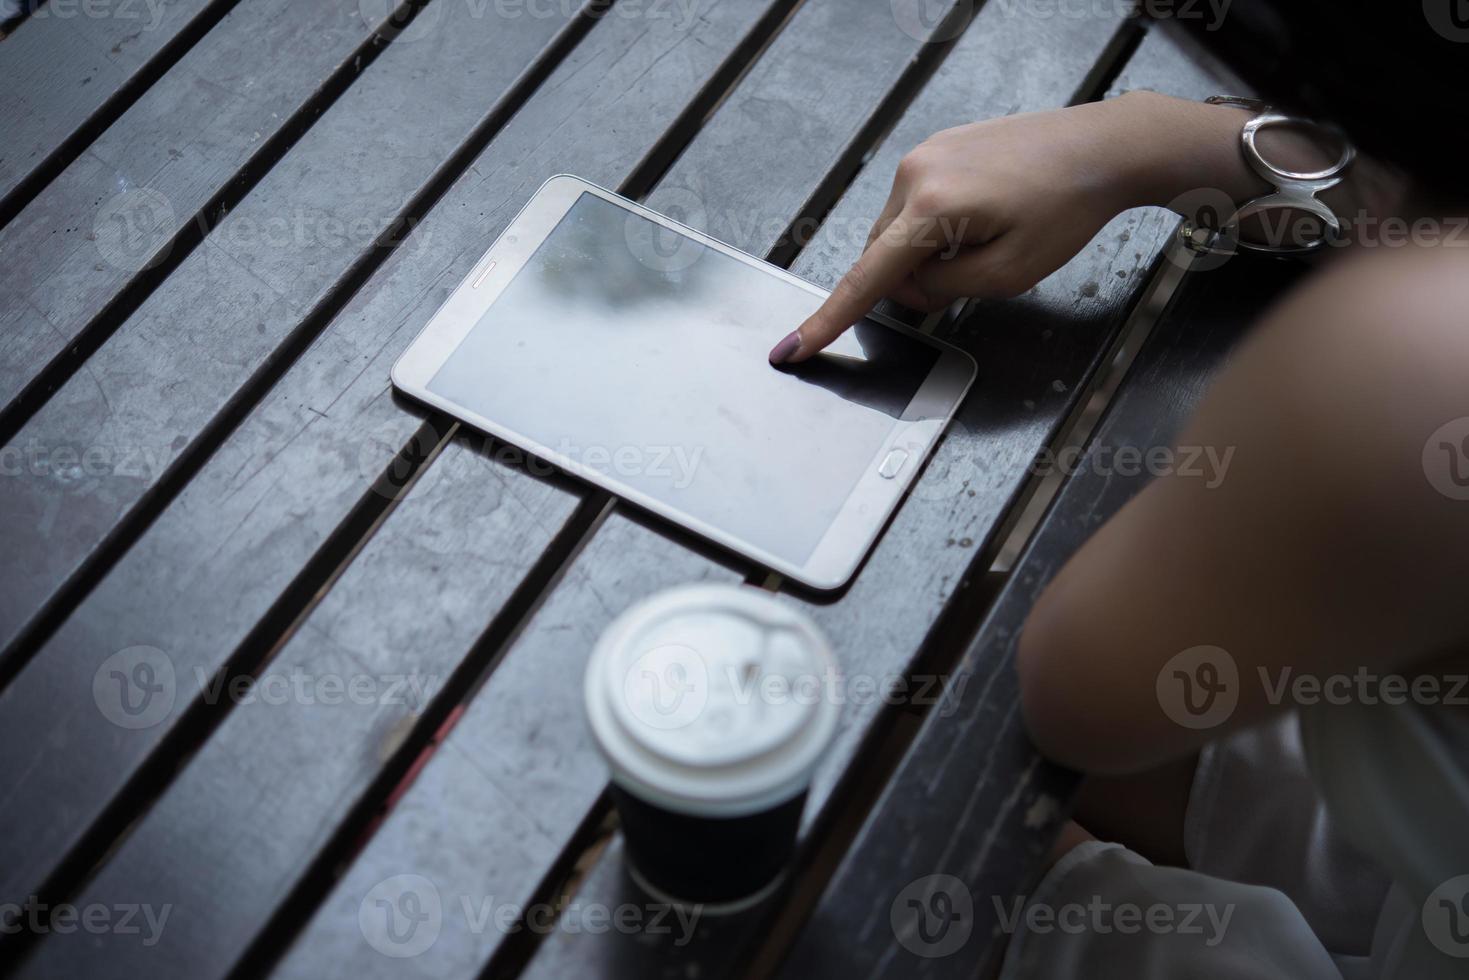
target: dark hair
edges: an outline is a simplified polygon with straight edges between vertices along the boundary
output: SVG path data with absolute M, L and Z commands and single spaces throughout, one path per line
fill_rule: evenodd
M 1469 120 L 1469 16 L 1460 13 L 1461 0 L 1232 0 L 1221 18 L 1187 18 L 1178 12 L 1170 19 L 1233 70 L 1260 95 L 1291 111 L 1338 124 L 1364 152 L 1403 168 L 1423 194 L 1440 201 L 1469 202 L 1464 152 Z

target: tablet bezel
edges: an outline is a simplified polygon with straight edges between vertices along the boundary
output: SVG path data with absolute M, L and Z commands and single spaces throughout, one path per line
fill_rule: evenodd
M 476 263 L 391 368 L 392 383 L 404 393 L 541 458 L 550 463 L 813 588 L 825 591 L 840 588 L 850 579 L 915 477 L 977 375 L 977 364 L 969 354 L 888 317 L 873 313 L 871 317 L 936 349 L 940 356 L 804 564 L 795 562 L 706 523 L 664 501 L 621 483 L 616 477 L 586 465 L 429 390 L 430 381 L 583 193 L 590 193 L 822 298 L 829 291 L 592 183 L 567 174 L 549 178 Z M 882 477 L 878 467 L 898 448 L 909 454 L 896 477 Z

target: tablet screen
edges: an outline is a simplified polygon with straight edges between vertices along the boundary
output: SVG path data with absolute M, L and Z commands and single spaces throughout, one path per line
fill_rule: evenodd
M 796 564 L 805 562 L 939 358 L 937 349 L 873 321 L 862 321 L 821 355 L 801 365 L 777 369 L 767 363 L 767 351 L 820 305 L 820 297 L 594 195 L 584 192 L 428 383 L 429 390 L 570 459 Z

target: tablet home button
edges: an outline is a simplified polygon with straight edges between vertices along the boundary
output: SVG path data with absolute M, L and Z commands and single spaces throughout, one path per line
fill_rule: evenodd
M 908 456 L 907 451 L 900 449 L 893 449 L 885 458 L 878 468 L 878 472 L 881 477 L 892 479 L 900 472 Z

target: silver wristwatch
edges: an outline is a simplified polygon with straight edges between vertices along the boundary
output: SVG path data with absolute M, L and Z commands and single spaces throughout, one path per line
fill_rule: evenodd
M 1255 111 L 1257 115 L 1244 125 L 1240 138 L 1242 152 L 1247 164 L 1276 190 L 1245 202 L 1218 228 L 1210 228 L 1185 220 L 1180 230 L 1183 244 L 1192 251 L 1210 253 L 1232 253 L 1238 248 L 1281 256 L 1310 254 L 1340 240 L 1343 232 L 1341 219 L 1317 194 L 1339 184 L 1355 159 L 1355 149 L 1339 130 L 1314 121 L 1277 112 L 1260 100 L 1229 96 L 1213 96 L 1206 100 L 1208 104 L 1237 106 Z M 1314 129 L 1338 141 L 1342 147 L 1339 158 L 1329 167 L 1316 171 L 1293 171 L 1278 166 L 1265 159 L 1257 144 L 1258 133 L 1268 127 L 1280 125 Z M 1271 211 L 1293 211 L 1311 214 L 1321 221 L 1323 230 L 1321 236 L 1305 243 L 1260 243 L 1242 240 L 1238 233 L 1240 221 Z

